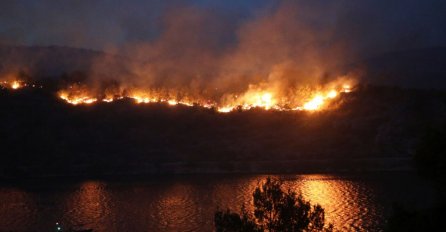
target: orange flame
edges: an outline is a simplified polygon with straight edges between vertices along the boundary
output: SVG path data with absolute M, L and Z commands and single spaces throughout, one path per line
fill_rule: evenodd
M 238 109 L 245 110 L 256 108 L 260 108 L 265 110 L 292 111 L 298 111 L 302 110 L 309 111 L 316 111 L 324 109 L 329 105 L 332 100 L 338 98 L 341 93 L 350 93 L 352 89 L 350 84 L 344 84 L 336 86 L 330 85 L 330 89 L 314 90 L 310 92 L 309 96 L 298 100 L 296 96 L 289 97 L 285 97 L 273 90 L 251 86 L 248 90 L 241 94 L 228 94 L 220 100 L 212 100 L 201 97 L 193 97 L 182 94 L 182 97 L 178 97 L 180 94 L 174 91 L 156 90 L 151 90 L 145 91 L 137 89 L 126 89 L 108 96 L 102 97 L 94 91 L 85 86 L 74 85 L 65 90 L 59 91 L 59 97 L 69 103 L 74 105 L 85 104 L 91 104 L 100 101 L 109 103 L 124 98 L 133 99 L 137 104 L 158 103 L 164 103 L 171 106 L 181 105 L 186 106 L 193 106 L 195 105 L 206 108 L 214 108 L 219 112 L 224 113 L 228 113 Z
M 134 100 L 136 104 L 159 103 L 164 103 L 171 106 L 181 105 L 190 107 L 197 106 L 210 109 L 212 108 L 221 113 L 228 113 L 237 110 L 249 110 L 254 108 L 258 108 L 266 110 L 289 111 L 317 111 L 325 109 L 329 106 L 331 101 L 337 98 L 343 93 L 350 93 L 353 89 L 351 84 L 348 81 L 344 83 L 335 83 L 328 84 L 326 88 L 320 88 L 311 90 L 304 95 L 291 92 L 291 96 L 284 96 L 284 94 L 264 86 L 260 87 L 256 86 L 250 86 L 248 90 L 241 94 L 226 94 L 219 100 L 213 100 L 198 96 L 189 96 L 183 93 L 179 93 L 172 90 L 157 90 L 123 89 L 112 91 L 105 91 L 108 93 L 101 93 L 84 85 L 78 84 L 71 85 L 66 89 L 58 91 L 59 98 L 73 105 L 89 105 L 100 101 L 107 103 L 126 98 Z M 29 85 L 23 81 L 17 80 L 9 81 L 4 81 L 0 82 L 1 86 L 15 90 Z M 37 87 L 34 84 L 28 86 Z
M 0 85 L 4 87 L 4 88 L 13 89 L 11 90 L 16 90 L 24 87 L 28 85 L 22 81 L 18 80 L 13 80 L 11 81 L 4 81 L 0 82 Z
M 70 86 L 68 90 L 62 90 L 58 92 L 59 97 L 64 100 L 68 103 L 75 105 L 84 104 L 91 104 L 98 101 L 99 100 L 95 97 L 91 96 L 86 89 L 82 88 L 77 85 L 72 85 L 74 86 Z
M 14 89 L 18 89 L 22 87 L 22 84 L 18 81 L 13 81 L 11 84 L 11 88 Z

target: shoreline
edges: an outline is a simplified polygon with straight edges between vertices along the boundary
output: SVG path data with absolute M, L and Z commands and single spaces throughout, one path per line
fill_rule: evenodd
M 0 182 L 55 179 L 99 179 L 135 177 L 135 178 L 146 177 L 205 174 L 225 175 L 238 174 L 256 175 L 301 174 L 362 173 L 385 172 L 416 172 L 411 158 L 371 158 L 366 159 L 328 159 L 306 160 L 259 161 L 252 162 L 246 161 L 223 161 L 171 162 L 143 163 L 115 166 L 74 165 L 59 169 L 40 167 L 22 167 L 14 173 L 8 173 L 3 169 L 0 176 Z

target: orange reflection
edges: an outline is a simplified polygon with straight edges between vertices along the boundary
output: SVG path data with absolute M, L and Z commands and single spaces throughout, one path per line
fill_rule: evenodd
M 222 210 L 226 210 L 228 208 L 232 211 L 240 213 L 242 205 L 244 206 L 246 211 L 250 213 L 254 211 L 253 200 L 252 194 L 262 181 L 263 181 L 269 176 L 256 176 L 247 178 L 239 179 L 238 178 L 236 183 L 234 179 L 226 183 L 225 182 L 219 183 L 213 187 L 212 192 L 212 199 L 214 199 L 216 206 Z
M 8 231 L 29 231 L 31 226 L 36 222 L 37 218 L 35 212 L 37 207 L 32 196 L 24 191 L 17 189 L 7 189 L 0 189 L 0 228 L 8 228 Z
M 305 175 L 304 179 L 290 183 L 290 188 L 294 189 L 297 192 L 302 194 L 305 199 L 311 201 L 312 204 L 320 204 L 325 210 L 325 215 L 327 223 L 332 223 L 336 229 L 343 230 L 347 230 L 352 228 L 363 228 L 363 223 L 361 214 L 363 213 L 359 207 L 360 199 L 358 191 L 350 181 L 336 179 L 335 177 L 328 175 Z
M 151 215 L 158 224 L 158 230 L 165 231 L 176 231 L 186 229 L 183 227 L 194 226 L 198 226 L 198 225 L 190 223 L 199 221 L 198 215 L 200 215 L 198 211 L 198 204 L 197 199 L 193 199 L 195 194 L 193 192 L 194 190 L 192 186 L 181 184 L 176 184 L 161 193 L 160 198 L 156 202 L 154 206 L 155 208 L 151 210 L 154 213 Z M 194 230 L 194 227 L 189 229 Z
M 105 184 L 100 182 L 90 181 L 91 182 L 86 182 L 81 185 L 79 190 L 74 194 L 72 198 L 68 199 L 67 205 L 69 221 L 74 225 L 72 226 L 81 225 L 87 228 L 93 228 L 98 229 L 97 226 L 106 224 L 101 220 L 104 220 L 104 215 L 111 215 L 110 210 L 109 203 L 111 199 L 109 199 L 108 194 L 105 190 Z

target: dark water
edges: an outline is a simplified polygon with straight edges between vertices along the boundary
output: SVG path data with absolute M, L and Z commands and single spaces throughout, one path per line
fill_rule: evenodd
M 250 205 L 252 192 L 258 182 L 266 177 L 261 175 L 190 175 L 186 176 L 163 177 L 140 180 L 128 180 L 68 182 L 64 181 L 23 183 L 12 186 L 0 185 L 0 231 L 54 231 L 54 223 L 58 221 L 71 228 L 91 228 L 97 231 L 213 231 L 213 214 L 217 207 L 239 209 L 241 204 Z M 435 194 L 430 184 L 410 174 L 385 174 L 349 175 L 282 175 L 286 185 L 300 192 L 313 203 L 319 203 L 326 209 L 327 219 L 342 231 L 381 231 L 384 225 L 386 216 L 390 213 L 392 202 L 404 202 L 426 207 L 433 204 Z

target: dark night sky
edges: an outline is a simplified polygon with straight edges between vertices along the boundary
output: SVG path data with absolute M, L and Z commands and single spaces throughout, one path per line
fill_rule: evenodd
M 129 44 L 154 41 L 163 27 L 163 15 L 169 15 L 175 17 L 174 13 L 186 8 L 196 8 L 202 12 L 210 12 L 213 18 L 223 22 L 228 33 L 228 38 L 237 33 L 237 28 L 245 22 L 275 9 L 281 2 L 270 0 L 251 0 L 245 1 L 231 0 L 155 1 L 131 0 L 123 1 L 109 0 L 79 1 L 69 0 L 65 1 L 51 0 L 8 0 L 0 2 L 0 44 L 48 45 L 60 45 L 105 50 L 122 47 Z M 365 0 L 361 1 L 327 0 L 312 1 L 295 1 L 300 11 L 302 23 L 321 30 L 329 31 L 333 40 L 342 40 L 347 41 L 359 52 L 371 52 L 446 45 L 446 0 Z

